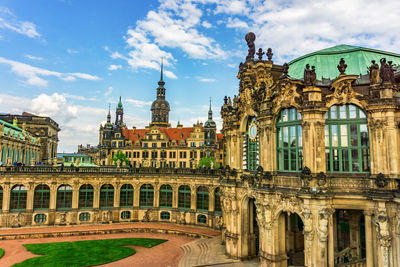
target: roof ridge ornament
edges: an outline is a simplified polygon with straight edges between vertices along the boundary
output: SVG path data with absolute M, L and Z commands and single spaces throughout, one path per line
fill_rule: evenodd
M 266 53 L 268 61 L 272 61 L 272 57 L 273 55 L 272 50 L 273 49 L 269 48 L 267 49 L 267 53 Z

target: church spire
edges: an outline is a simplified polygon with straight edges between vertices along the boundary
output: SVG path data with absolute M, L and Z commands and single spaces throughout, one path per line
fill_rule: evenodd
M 157 98 L 165 99 L 165 91 L 166 89 L 164 88 L 165 82 L 163 80 L 163 58 L 161 58 L 161 72 L 160 81 L 158 83 L 159 87 L 157 89 Z
M 211 96 L 210 99 L 210 105 L 208 113 L 208 119 L 211 120 L 212 120 L 212 115 L 211 100 Z
M 160 81 L 163 81 L 163 58 L 161 58 L 161 76 Z
M 109 108 L 107 118 L 107 123 L 110 123 L 111 121 L 110 107 L 110 103 L 109 105 Z

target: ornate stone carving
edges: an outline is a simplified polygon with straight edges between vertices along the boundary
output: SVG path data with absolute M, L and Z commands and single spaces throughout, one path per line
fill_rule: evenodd
M 259 48 L 257 53 L 256 53 L 258 57 L 259 60 L 262 60 L 262 58 L 265 53 L 265 52 L 262 51 L 262 48 Z
M 105 210 L 107 211 L 103 211 L 102 214 L 102 222 L 104 223 L 108 223 L 112 220 L 111 216 L 112 218 L 112 214 L 111 210 Z
M 374 59 L 370 62 L 373 64 L 369 67 L 369 72 L 370 84 L 372 85 L 376 85 L 380 83 L 380 73 L 379 66 Z
M 142 220 L 144 222 L 150 222 L 151 218 L 150 220 L 150 211 L 151 213 L 150 209 L 147 209 L 145 212 L 145 213 Z
M 267 53 L 266 53 L 268 61 L 272 61 L 272 57 L 273 55 L 272 50 L 273 49 L 269 48 L 267 49 Z
M 356 75 L 342 75 L 344 76 L 339 76 L 331 85 L 331 90 L 333 89 L 334 90 L 333 94 L 331 94 L 327 96 L 326 97 L 328 101 L 333 97 L 337 99 L 339 104 L 343 104 L 350 103 L 352 98 L 354 98 L 361 95 L 353 90 L 352 85 L 353 82 L 356 81 L 357 77 Z
M 333 211 L 327 208 L 325 208 L 319 211 L 318 229 L 317 227 L 318 236 L 320 241 L 321 242 L 326 242 L 328 239 L 328 230 L 329 218 Z
M 375 183 L 378 186 L 376 187 L 382 188 L 386 187 L 388 185 L 388 181 L 386 177 L 381 173 L 380 173 L 376 176 Z
M 247 43 L 248 47 L 248 54 L 246 58 L 246 61 L 255 59 L 254 58 L 255 50 L 255 46 L 254 42 L 256 38 L 255 34 L 251 32 L 250 32 L 246 34 L 245 39 Z
M 312 66 L 312 69 L 310 69 L 310 65 L 308 63 L 304 71 L 304 80 L 305 86 L 315 86 L 316 84 L 316 75 L 315 66 Z
M 325 173 L 324 172 L 320 172 L 319 174 L 318 172 L 317 179 L 317 184 L 322 187 L 323 185 L 324 187 L 327 183 L 327 177 Z
M 345 64 L 345 61 L 342 57 L 339 62 L 339 66 L 338 64 L 337 67 L 340 73 L 340 75 L 344 75 L 347 67 L 347 64 Z
M 386 58 L 382 58 L 380 61 L 381 65 L 380 70 L 380 76 L 383 84 L 384 83 L 395 84 L 394 75 L 394 71 L 392 63 L 392 61 L 388 61 L 390 62 L 386 63 Z

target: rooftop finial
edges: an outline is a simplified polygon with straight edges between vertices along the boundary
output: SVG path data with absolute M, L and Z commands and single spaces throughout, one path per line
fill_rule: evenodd
M 208 115 L 208 119 L 212 119 L 212 115 L 211 100 L 211 96 L 210 98 L 210 105 Z

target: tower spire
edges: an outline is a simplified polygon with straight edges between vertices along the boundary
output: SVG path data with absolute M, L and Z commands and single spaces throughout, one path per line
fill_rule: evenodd
M 212 120 L 212 115 L 211 100 L 211 96 L 210 98 L 210 105 L 208 115 L 208 119 Z
M 110 102 L 109 104 L 109 108 L 107 118 L 107 122 L 110 123 L 111 121 L 110 107 Z
M 163 56 L 161 59 L 161 76 L 160 81 L 163 81 Z

